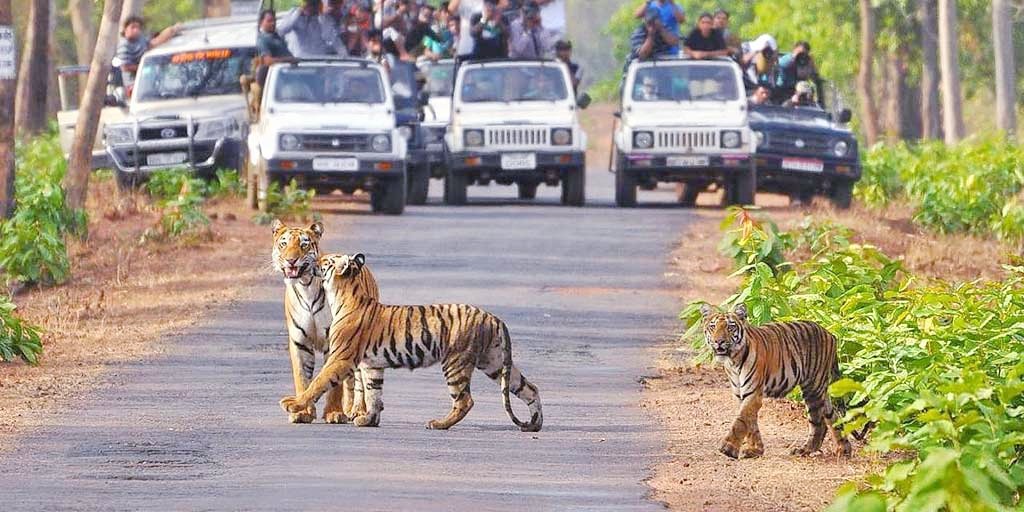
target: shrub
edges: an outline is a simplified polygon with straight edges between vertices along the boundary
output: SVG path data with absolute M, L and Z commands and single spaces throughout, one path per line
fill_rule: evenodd
M 268 211 L 257 214 L 253 220 L 258 224 L 264 225 L 270 223 L 276 218 L 307 218 L 312 216 L 311 202 L 315 194 L 315 190 L 302 190 L 297 183 L 294 179 L 282 189 L 277 182 L 270 182 L 267 192 Z
M 30 364 L 36 364 L 42 351 L 39 328 L 26 323 L 15 314 L 16 307 L 7 296 L 0 296 L 0 360 L 9 362 L 18 357 Z

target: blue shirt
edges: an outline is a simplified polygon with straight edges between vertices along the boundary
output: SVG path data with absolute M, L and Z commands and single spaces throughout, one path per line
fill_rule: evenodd
M 685 12 L 682 6 L 675 3 L 669 3 L 662 0 L 651 0 L 648 4 L 648 8 L 653 7 L 658 9 L 660 13 L 663 25 L 672 33 L 678 37 L 680 36 L 680 26 L 676 16 L 676 12 Z M 678 45 L 669 47 L 668 51 L 678 53 L 679 49 Z

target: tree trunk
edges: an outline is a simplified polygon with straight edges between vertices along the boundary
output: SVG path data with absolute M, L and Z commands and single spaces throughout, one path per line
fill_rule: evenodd
M 953 144 L 958 142 L 964 137 L 964 129 L 962 115 L 962 105 L 958 58 L 957 5 L 955 0 L 939 0 L 939 52 L 941 69 L 943 122 L 946 143 Z
M 106 0 L 96 45 L 86 86 L 86 93 L 82 99 L 64 184 L 67 195 L 68 208 L 79 209 L 84 207 L 89 177 L 91 172 L 92 149 L 95 138 L 101 111 L 104 104 L 106 84 L 118 38 L 120 13 L 122 6 L 122 0 Z
M 68 8 L 72 29 L 75 37 L 76 49 L 78 64 L 85 65 L 90 63 L 94 51 L 96 39 L 95 28 L 92 21 L 93 5 L 93 0 L 69 0 Z
M 47 94 L 49 57 L 50 0 L 32 0 L 28 23 L 26 28 L 25 47 L 20 68 L 16 94 L 15 123 L 17 129 L 26 134 L 35 134 L 41 132 L 46 127 Z
M 217 17 L 225 17 L 231 15 L 231 0 L 204 0 L 204 17 L 208 18 Z
M 906 68 L 902 48 L 886 56 L 886 83 L 887 94 L 885 106 L 885 126 L 886 138 L 891 142 L 895 142 L 903 138 L 902 130 L 903 120 L 902 121 L 903 108 L 902 101 L 906 92 Z
M 993 0 L 992 7 L 993 35 L 996 82 L 996 111 L 997 127 L 1009 135 L 1014 135 L 1016 127 L 1015 63 L 1012 30 L 1012 17 L 1007 0 Z
M 123 1 L 121 13 L 119 18 L 118 31 L 120 31 L 123 24 L 126 19 L 131 16 L 137 16 L 141 17 L 143 14 L 143 10 L 144 0 L 121 0 Z
M 859 70 L 857 80 L 857 91 L 862 113 L 862 123 L 868 147 L 878 141 L 879 131 L 878 114 L 872 89 L 873 75 L 873 64 L 875 49 L 876 26 L 875 13 L 871 0 L 860 0 L 860 45 L 861 49 Z
M 936 8 L 936 0 L 919 0 L 918 7 L 918 15 L 922 55 L 921 96 L 921 120 L 922 138 L 929 139 L 936 139 L 941 137 L 939 99 L 940 77 L 937 51 L 938 45 L 938 24 Z
M 12 21 L 11 0 L 0 0 L 0 218 L 9 218 L 14 208 L 14 174 L 15 168 L 14 139 L 14 123 L 16 80 L 14 27 Z

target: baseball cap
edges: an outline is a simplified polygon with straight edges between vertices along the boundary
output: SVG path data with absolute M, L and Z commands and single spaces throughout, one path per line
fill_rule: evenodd
M 807 94 L 808 93 L 813 93 L 813 87 L 811 83 L 807 81 L 802 81 L 797 83 L 795 89 L 797 93 Z

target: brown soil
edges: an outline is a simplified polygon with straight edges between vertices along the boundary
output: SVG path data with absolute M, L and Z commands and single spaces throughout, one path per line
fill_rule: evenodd
M 90 218 L 88 239 L 70 241 L 71 279 L 59 287 L 27 289 L 14 298 L 22 317 L 43 328 L 44 354 L 38 366 L 32 367 L 20 362 L 0 363 L 0 449 L 9 449 L 14 433 L 38 424 L 101 380 L 111 365 L 159 353 L 163 336 L 187 327 L 214 308 L 227 306 L 271 270 L 264 256 L 270 240 L 269 228 L 251 223 L 252 214 L 240 200 L 224 200 L 208 205 L 206 210 L 211 216 L 210 232 L 199 241 L 139 243 L 144 230 L 154 225 L 159 216 L 139 198 L 119 198 L 111 179 L 92 182 L 87 208 Z
M 694 365 L 691 347 L 678 343 L 656 349 L 658 375 L 644 379 L 645 397 L 641 406 L 653 413 L 669 433 L 668 460 L 656 466 L 649 482 L 655 498 L 674 510 L 821 510 L 830 502 L 838 485 L 884 468 L 885 462 L 862 452 L 849 459 L 837 458 L 831 437 L 826 437 L 822 455 L 810 458 L 789 456 L 789 449 L 805 442 L 809 427 L 802 405 L 788 400 L 767 400 L 761 410 L 760 425 L 766 447 L 766 454 L 759 459 L 732 460 L 717 451 L 739 408 L 730 392 L 727 379 L 720 367 Z M 943 236 L 931 234 L 914 227 L 906 207 L 894 207 L 883 213 L 854 208 L 840 213 L 821 200 L 810 206 L 791 206 L 785 196 L 758 194 L 761 215 L 771 219 L 784 229 L 796 228 L 808 215 L 817 220 L 830 220 L 857 230 L 854 242 L 875 245 L 892 257 L 901 257 L 908 268 L 919 275 L 952 280 L 996 278 L 1004 274 L 999 264 L 1007 260 L 1008 248 L 994 241 L 964 236 Z M 672 271 L 686 279 L 680 294 L 684 302 L 699 300 L 719 303 L 737 290 L 739 279 L 726 277 L 732 272 L 732 262 L 718 253 L 719 225 L 726 213 L 718 207 L 720 194 L 708 193 L 701 195 L 695 212 L 698 219 L 685 233 L 671 259 Z M 858 453 L 861 444 L 853 442 Z

